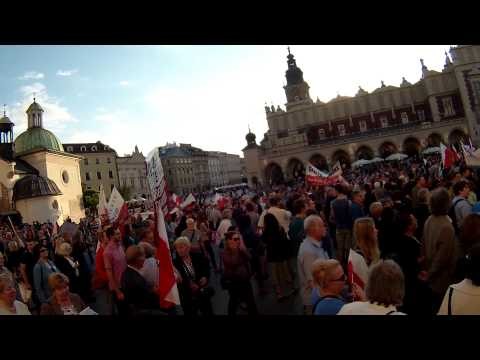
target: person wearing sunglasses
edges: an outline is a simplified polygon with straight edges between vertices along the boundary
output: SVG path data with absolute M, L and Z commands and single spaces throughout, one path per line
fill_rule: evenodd
M 225 235 L 225 250 L 222 254 L 223 272 L 221 282 L 224 289 L 228 290 L 229 296 L 228 311 L 228 315 L 235 315 L 241 302 L 246 304 L 248 315 L 254 315 L 258 314 L 256 305 L 250 280 L 252 275 L 250 264 L 251 257 L 243 242 L 239 233 L 235 231 L 228 231 Z
M 59 271 L 53 262 L 49 258 L 49 253 L 48 248 L 44 246 L 40 246 L 38 251 L 39 255 L 38 260 L 34 267 L 33 272 L 34 287 L 40 304 L 48 303 L 48 301 L 51 296 L 51 290 L 49 286 L 48 279 L 50 275 Z
M 326 260 L 322 259 L 316 259 L 312 265 L 312 276 L 315 287 L 312 292 L 312 302 L 313 306 L 312 313 L 315 315 L 336 315 L 346 303 L 345 298 L 341 295 L 344 293 L 346 286 L 346 275 L 339 261 L 335 259 L 330 259 Z M 356 297 L 365 300 L 365 296 L 363 292 L 358 286 L 354 286 L 354 292 L 356 293 Z

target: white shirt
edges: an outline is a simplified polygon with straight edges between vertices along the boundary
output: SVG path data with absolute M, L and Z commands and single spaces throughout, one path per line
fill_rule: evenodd
M 229 219 L 223 219 L 220 223 L 218 227 L 217 232 L 219 239 L 223 240 L 224 238 L 225 233 L 227 232 L 229 227 L 232 226 L 231 220 Z
M 461 282 L 450 286 L 454 289 L 452 294 L 451 303 L 452 315 L 480 315 L 480 286 L 475 286 L 469 279 L 465 279 Z M 448 315 L 448 300 L 449 290 L 448 288 L 439 311 L 437 315 Z
M 159 284 L 159 273 L 158 262 L 156 258 L 152 256 L 152 257 L 146 259 L 142 268 L 140 271 L 140 273 L 145 279 L 148 285 L 154 288 L 157 288 Z
M 10 311 L 3 308 L 0 308 L 0 315 L 31 315 L 31 314 L 27 306 L 23 303 L 19 301 L 15 300 L 14 302 L 14 306 L 16 311 L 16 313 L 11 313 Z
M 258 223 L 258 227 L 263 228 L 264 226 L 264 216 L 268 213 L 273 214 L 279 223 L 281 227 L 282 226 L 285 231 L 286 234 L 288 234 L 291 216 L 291 214 L 289 211 L 276 207 L 270 207 L 268 210 L 264 211 L 261 215 Z
M 392 305 L 387 307 L 377 304 L 373 304 L 369 302 L 362 302 L 358 301 L 344 305 L 337 315 L 388 315 L 386 314 L 393 315 L 405 315 L 405 314 L 397 311 L 395 306 Z

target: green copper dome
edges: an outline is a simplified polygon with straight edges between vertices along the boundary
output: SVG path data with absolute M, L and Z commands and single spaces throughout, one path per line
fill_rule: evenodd
M 58 138 L 51 132 L 43 128 L 39 127 L 33 127 L 28 129 L 17 137 L 14 142 L 15 154 L 17 155 L 36 149 L 44 149 L 63 152 L 64 150 L 62 145 Z

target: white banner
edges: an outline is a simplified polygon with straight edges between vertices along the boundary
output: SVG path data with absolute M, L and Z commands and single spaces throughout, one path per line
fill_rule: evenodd
M 147 162 L 147 175 L 152 198 L 154 202 L 159 202 L 162 209 L 164 215 L 168 212 L 167 203 L 166 182 L 164 177 L 164 173 L 159 154 L 158 148 L 156 148 L 150 152 L 146 160 Z

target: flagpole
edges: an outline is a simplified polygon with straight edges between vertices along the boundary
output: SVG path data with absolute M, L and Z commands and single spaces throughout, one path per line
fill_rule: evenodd
M 16 231 L 14 226 L 11 220 L 10 216 L 7 216 L 11 227 L 21 247 L 24 247 L 24 243 L 23 242 Z

